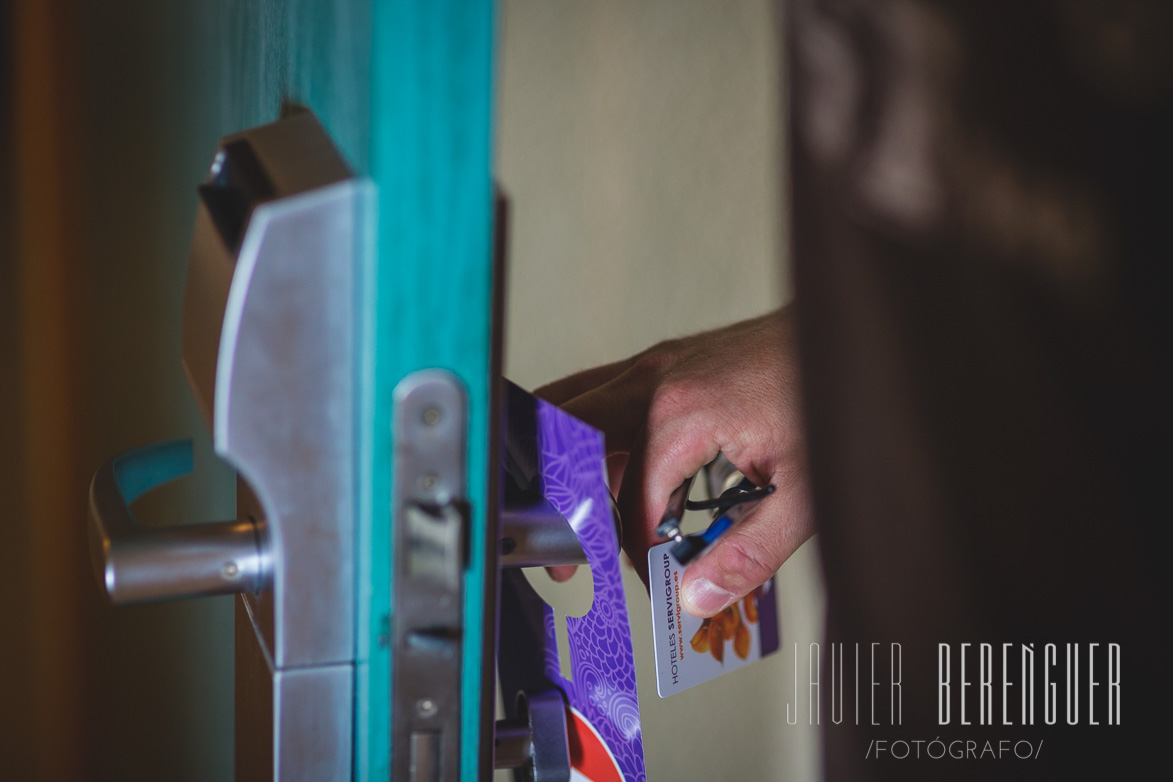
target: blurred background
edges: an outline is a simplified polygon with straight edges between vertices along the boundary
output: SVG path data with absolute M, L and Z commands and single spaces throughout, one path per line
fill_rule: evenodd
M 195 435 L 196 474 L 144 500 L 138 510 L 149 524 L 229 518 L 233 511 L 231 476 L 214 458 L 180 366 L 180 322 L 187 253 L 199 184 L 224 126 L 224 95 L 233 88 L 222 64 L 225 28 L 201 2 L 42 3 L 31 0 L 0 5 L 0 411 L 0 496 L 5 501 L 0 570 L 0 777 L 7 779 L 227 780 L 232 768 L 232 609 L 228 597 L 116 610 L 103 605 L 86 555 L 85 502 L 90 475 L 111 455 L 155 440 Z M 632 353 L 658 341 L 760 314 L 788 300 L 781 122 L 783 94 L 776 11 L 768 0 L 688 1 L 512 0 L 499 4 L 497 175 L 512 200 L 505 374 L 525 388 Z M 817 729 L 786 723 L 784 705 L 794 697 L 794 651 L 820 639 L 821 598 L 815 553 L 809 543 L 783 567 L 779 578 L 783 650 L 768 660 L 662 702 L 656 697 L 646 592 L 632 573 L 627 581 L 649 779 L 817 779 Z M 562 610 L 581 605 L 588 582 L 581 573 L 567 585 L 551 589 Z

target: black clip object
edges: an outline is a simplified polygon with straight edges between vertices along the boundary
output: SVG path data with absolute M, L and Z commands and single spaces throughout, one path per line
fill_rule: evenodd
M 671 552 L 681 565 L 686 565 L 698 556 L 754 508 L 756 504 L 775 490 L 775 486 L 757 487 L 747 478 L 743 478 L 716 498 L 699 501 L 689 501 L 688 496 L 695 476 L 687 479 L 673 491 L 661 521 L 656 530 L 657 537 L 677 540 Z M 690 510 L 713 510 L 715 520 L 703 531 L 684 536 L 679 529 L 685 509 Z

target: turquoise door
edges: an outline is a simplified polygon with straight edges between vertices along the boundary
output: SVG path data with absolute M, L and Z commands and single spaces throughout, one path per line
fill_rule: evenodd
M 365 287 L 361 432 L 354 770 L 358 781 L 390 777 L 391 655 L 386 642 L 391 621 L 393 469 L 392 394 L 399 380 L 416 369 L 435 367 L 452 371 L 464 385 L 469 399 L 468 494 L 472 513 L 464 614 L 461 779 L 474 780 L 490 754 L 481 732 L 482 714 L 491 709 L 492 671 L 484 672 L 485 597 L 496 576 L 486 572 L 485 510 L 488 500 L 492 272 L 491 97 L 493 50 L 493 7 L 490 0 L 415 0 L 324 2 L 236 5 L 228 13 L 224 30 L 233 37 L 228 67 L 238 127 L 274 120 L 284 101 L 302 104 L 316 113 L 356 172 L 371 178 L 377 187 L 375 260 Z
M 435 366 L 455 373 L 468 393 L 468 497 L 470 504 L 469 564 L 463 591 L 461 778 L 470 781 L 488 773 L 492 738 L 481 730 L 492 725 L 493 666 L 484 666 L 486 633 L 491 633 L 496 574 L 486 537 L 490 482 L 490 399 L 495 380 L 491 359 L 493 279 L 491 257 L 493 209 L 491 158 L 493 7 L 491 0 L 402 0 L 375 4 L 370 27 L 371 52 L 367 172 L 378 188 L 377 260 L 365 303 L 372 328 L 367 341 L 364 409 L 359 583 L 355 766 L 357 779 L 388 779 L 391 657 L 380 641 L 390 618 L 392 470 L 391 401 L 396 384 L 411 371 Z

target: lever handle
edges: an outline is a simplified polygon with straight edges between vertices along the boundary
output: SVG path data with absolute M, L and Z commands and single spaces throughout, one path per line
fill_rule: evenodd
M 191 440 L 176 440 L 148 446 L 114 457 L 97 471 L 90 486 L 89 521 L 90 554 L 95 573 L 113 604 L 123 604 L 260 590 L 266 578 L 268 568 L 257 524 L 250 519 L 157 528 L 144 528 L 137 523 L 128 506 L 142 494 L 166 482 L 192 472 L 193 464 Z

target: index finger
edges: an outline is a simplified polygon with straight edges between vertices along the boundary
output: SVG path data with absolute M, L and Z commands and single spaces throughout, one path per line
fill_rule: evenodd
M 650 433 L 645 427 L 633 445 L 617 499 L 624 532 L 624 547 L 642 581 L 647 584 L 647 553 L 651 546 L 661 542 L 655 534 L 671 494 L 684 480 L 695 475 L 703 466 L 714 458 L 720 449 L 706 428 L 682 421 Z
M 637 357 L 630 357 L 620 361 L 584 370 L 538 388 L 534 391 L 534 395 L 560 406 L 581 395 L 616 378 L 630 367 Z

